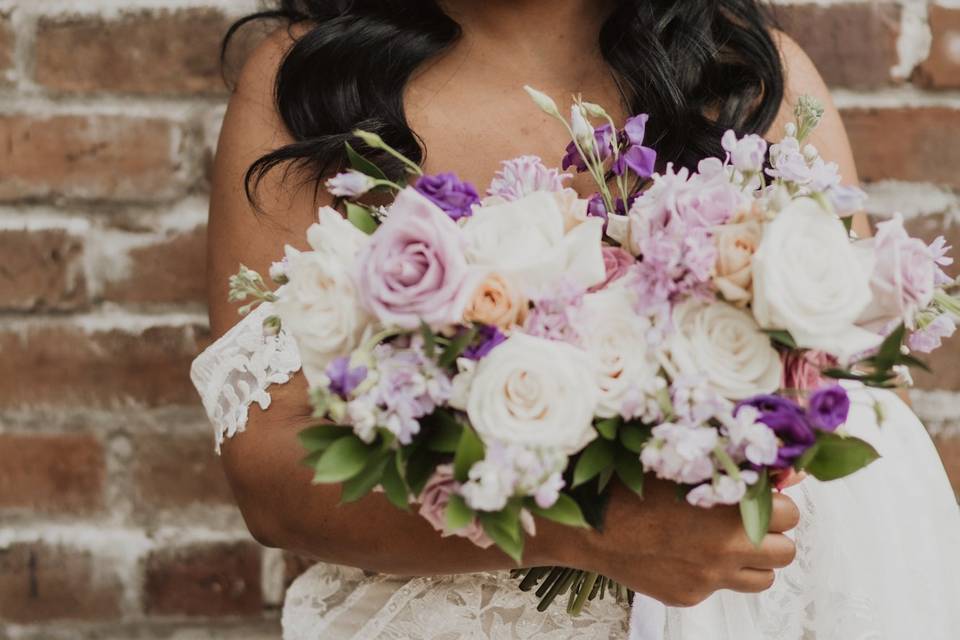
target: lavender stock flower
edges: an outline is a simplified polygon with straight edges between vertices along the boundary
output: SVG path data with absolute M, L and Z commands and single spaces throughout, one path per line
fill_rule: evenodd
M 480 199 L 476 190 L 472 184 L 461 180 L 451 171 L 433 176 L 421 176 L 414 185 L 415 189 L 439 207 L 454 220 L 471 216 L 473 206 L 480 203 Z
M 350 393 L 354 390 L 366 379 L 368 372 L 367 368 L 363 365 L 354 368 L 350 368 L 350 361 L 348 357 L 340 357 L 333 360 L 326 368 L 325 373 L 330 381 L 328 386 L 330 391 L 338 395 L 343 399 L 347 399 Z
M 850 401 L 846 390 L 839 385 L 832 385 L 817 391 L 810 396 L 808 412 L 813 426 L 825 431 L 834 431 L 846 421 L 850 407 Z

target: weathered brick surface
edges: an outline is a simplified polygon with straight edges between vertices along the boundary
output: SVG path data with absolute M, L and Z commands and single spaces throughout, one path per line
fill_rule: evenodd
M 261 562 L 261 549 L 253 543 L 236 543 L 232 544 L 207 544 L 168 549 L 151 554 L 146 562 L 144 592 L 146 613 L 156 615 L 204 616 L 257 615 L 263 606 L 260 582 Z
M 83 240 L 62 229 L 31 230 L 0 230 L 0 255 L 2 259 L 0 270 L 0 310 L 18 311 L 75 309 L 84 306 L 86 301 L 86 287 L 82 268 Z
M 12 434 L 0 434 L 0 506 L 0 510 L 17 509 L 45 513 L 89 513 L 101 510 L 103 505 L 106 471 L 104 450 L 97 438 L 86 434 L 31 435 Z
M 960 8 L 933 5 L 929 9 L 929 18 L 933 39 L 930 56 L 921 63 L 915 76 L 917 83 L 923 86 L 936 89 L 960 89 Z
M 35 116 L 27 114 L 0 115 L 0 164 L 3 168 L 3 178 L 0 182 L 0 202 L 55 197 L 89 199 L 154 200 L 178 195 L 182 189 L 177 174 L 180 163 L 180 132 L 174 124 L 163 119 L 120 116 Z
M 867 182 L 891 179 L 914 182 L 930 182 L 960 188 L 960 109 L 942 107 L 898 108 L 845 109 L 842 114 L 854 151 L 861 179 Z
M 211 94 L 224 92 L 225 86 L 220 72 L 219 59 L 220 39 L 231 21 L 219 11 L 204 9 L 181 9 L 183 10 L 126 12 L 117 18 L 105 19 L 98 16 L 72 16 L 43 19 L 38 26 L 35 60 L 36 81 L 47 88 L 61 92 L 91 93 L 99 91 L 151 95 Z
M 900 32 L 901 8 L 895 2 L 842 3 L 828 6 L 803 4 L 778 7 L 775 14 L 785 32 L 797 41 L 818 67 L 828 84 L 835 86 L 863 88 L 891 84 L 891 68 L 898 62 L 897 41 Z
M 15 36 L 9 14 L 0 12 L 0 86 L 10 84 L 12 80 L 14 57 Z
M 0 407 L 26 407 L 37 405 L 68 407 L 83 406 L 106 407 L 134 404 L 150 406 L 171 405 L 195 405 L 198 401 L 189 379 L 189 363 L 202 347 L 197 335 L 205 335 L 201 327 L 155 327 L 139 332 L 116 330 L 85 330 L 59 324 L 52 324 L 19 331 L 0 331 L 0 381 Z
M 119 616 L 122 596 L 122 585 L 109 561 L 80 549 L 34 543 L 17 543 L 0 549 L 0 630 L 7 622 L 20 624 L 45 623 L 53 621 L 92 621 L 113 619 Z
M 173 433 L 147 434 L 136 437 L 132 464 L 137 495 L 136 505 L 139 512 L 148 514 L 158 509 L 176 509 L 198 504 L 233 504 L 233 497 L 220 465 L 220 461 L 214 452 L 212 436 L 207 434 L 195 435 L 180 435 Z

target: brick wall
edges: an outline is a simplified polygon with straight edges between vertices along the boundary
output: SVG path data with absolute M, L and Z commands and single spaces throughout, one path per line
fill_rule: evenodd
M 245 532 L 211 449 L 209 431 L 187 377 L 189 361 L 207 341 L 202 277 L 208 166 L 225 98 L 216 58 L 219 38 L 231 17 L 250 8 L 254 0 L 0 0 L 0 355 L 0 638 L 276 638 L 277 616 L 290 559 L 258 547 Z M 821 66 L 843 110 L 876 213 L 904 212 L 912 229 L 927 236 L 944 233 L 960 248 L 960 7 L 907 2 L 781 3 L 781 20 Z M 960 488 L 960 339 L 936 357 L 937 377 L 921 377 L 916 402 Z

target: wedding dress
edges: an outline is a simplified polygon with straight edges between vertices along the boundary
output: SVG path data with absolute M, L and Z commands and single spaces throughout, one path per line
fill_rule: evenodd
M 665 640 L 953 640 L 960 638 L 960 512 L 933 444 L 916 417 L 893 393 L 850 386 L 854 406 L 848 422 L 848 431 L 873 443 L 884 458 L 848 479 L 823 484 L 810 478 L 787 491 L 802 512 L 800 524 L 792 534 L 799 550 L 795 563 L 779 572 L 774 587 L 759 596 L 720 591 L 696 608 L 667 609 L 663 629 L 653 630 Z M 426 578 L 406 578 L 367 574 L 357 569 L 317 564 L 296 580 L 288 591 L 282 614 L 283 636 L 286 640 L 363 640 L 376 638 L 422 640 L 494 639 L 503 640 L 550 640 L 630 638 L 630 611 L 610 599 L 591 602 L 582 616 L 571 620 L 560 605 L 540 614 L 533 595 L 520 592 L 506 572 Z M 191 375 L 217 433 L 217 444 L 243 431 L 250 403 L 268 408 L 270 385 L 284 383 L 301 367 L 296 345 L 288 335 L 264 336 L 260 325 L 270 310 L 266 304 L 247 316 L 195 360 Z M 647 640 L 650 617 L 633 624 L 634 638 Z M 878 425 L 877 401 L 884 419 Z M 640 606 L 634 615 L 647 616 Z

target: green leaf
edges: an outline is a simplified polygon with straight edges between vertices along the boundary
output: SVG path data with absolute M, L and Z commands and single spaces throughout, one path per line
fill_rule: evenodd
M 885 371 L 897 364 L 902 354 L 901 349 L 906 332 L 905 324 L 901 324 L 898 328 L 891 333 L 882 343 L 877 354 L 873 359 L 876 364 L 877 369 Z
M 597 482 L 593 481 L 577 487 L 573 487 L 568 490 L 568 494 L 578 503 L 585 519 L 591 527 L 599 531 L 603 532 L 605 517 L 612 491 L 600 491 Z
M 364 233 L 369 235 L 375 232 L 379 225 L 368 208 L 351 202 L 346 202 L 347 216 L 348 220 L 358 229 Z
M 482 442 L 470 426 L 463 425 L 461 437 L 456 449 L 454 457 L 454 473 L 455 479 L 459 482 L 465 482 L 468 478 L 469 469 L 477 462 L 483 459 L 484 455 L 484 446 Z
M 756 483 L 748 488 L 746 494 L 740 503 L 740 511 L 742 520 L 746 533 L 755 546 L 759 547 L 768 532 L 772 511 L 772 488 L 766 471 L 761 471 Z
M 532 513 L 536 515 L 567 526 L 586 528 L 590 528 L 579 506 L 573 498 L 565 494 L 561 493 L 556 503 L 552 506 L 546 509 L 540 508 L 533 499 L 528 499 L 525 503 L 526 508 Z
M 424 352 L 428 358 L 433 359 L 435 356 L 437 343 L 436 339 L 436 335 L 429 326 L 428 324 L 421 320 L 420 327 L 420 331 L 424 341 Z
M 441 355 L 438 361 L 438 365 L 443 368 L 453 365 L 456 360 L 477 336 L 478 330 L 476 327 L 472 327 L 467 330 L 459 333 L 452 339 Z
M 324 450 L 337 440 L 351 433 L 350 428 L 337 425 L 321 425 L 307 428 L 298 433 L 298 438 L 306 450 L 311 453 Z
M 360 473 L 343 483 L 340 499 L 341 503 L 347 503 L 354 502 L 364 497 L 380 482 L 385 469 L 391 458 L 390 453 L 382 453 L 375 457 L 371 458 Z
M 932 373 L 931 368 L 923 361 L 911 355 L 901 354 L 900 359 L 900 364 L 907 365 L 907 366 L 920 369 L 928 373 Z
M 615 461 L 615 468 L 618 478 L 630 489 L 639 496 L 643 497 L 644 480 L 645 476 L 643 467 L 637 454 L 623 449 L 617 450 Z
M 612 443 L 603 439 L 596 439 L 581 453 L 574 470 L 573 487 L 581 485 L 597 476 L 603 471 L 613 465 L 615 449 Z
M 431 451 L 425 446 L 414 445 L 400 450 L 402 454 L 406 454 L 406 462 L 404 473 L 406 481 L 413 495 L 418 496 L 422 493 L 424 487 L 442 460 L 439 455 Z
M 365 466 L 369 458 L 371 449 L 354 435 L 348 435 L 333 442 L 324 452 L 315 465 L 314 484 L 343 482 L 358 474 Z
M 617 436 L 617 433 L 622 422 L 621 418 L 617 417 L 598 421 L 595 426 L 600 435 L 608 440 L 615 440 Z
M 373 163 L 358 153 L 349 143 L 345 143 L 347 157 L 348 161 L 352 168 L 362 173 L 378 180 L 388 180 L 387 176 Z
M 834 433 L 818 432 L 816 450 L 809 460 L 805 459 L 803 469 L 821 481 L 828 481 L 845 477 L 867 466 L 879 458 L 879 454 L 873 446 L 858 438 L 841 436 Z
M 602 493 L 607 488 L 615 473 L 615 469 L 611 466 L 604 469 L 597 478 L 597 492 Z
M 390 458 L 389 462 L 384 469 L 381 480 L 381 484 L 388 499 L 394 506 L 404 511 L 409 511 L 409 492 L 406 484 L 400 474 L 396 458 Z
M 471 508 L 467 506 L 462 496 L 458 494 L 451 495 L 445 512 L 446 526 L 447 531 L 454 532 L 461 530 L 470 524 L 475 517 L 475 513 Z
M 636 454 L 640 454 L 645 444 L 651 436 L 651 428 L 633 423 L 624 425 L 619 431 L 620 442 L 626 449 Z
M 423 428 L 427 435 L 427 446 L 432 451 L 440 453 L 455 453 L 462 435 L 464 425 L 446 410 L 439 409 L 423 422 Z
M 512 510 L 508 508 L 498 512 L 479 512 L 478 516 L 483 529 L 499 548 L 511 558 L 519 566 L 522 561 L 524 542 L 523 536 L 519 524 L 519 510 Z
M 796 341 L 789 331 L 783 330 L 763 330 L 763 333 L 767 334 L 773 341 L 778 343 L 791 349 L 797 349 L 798 347 Z
M 852 231 L 854 221 L 854 217 L 852 215 L 848 215 L 841 218 L 841 223 L 842 221 L 844 227 L 848 234 Z

